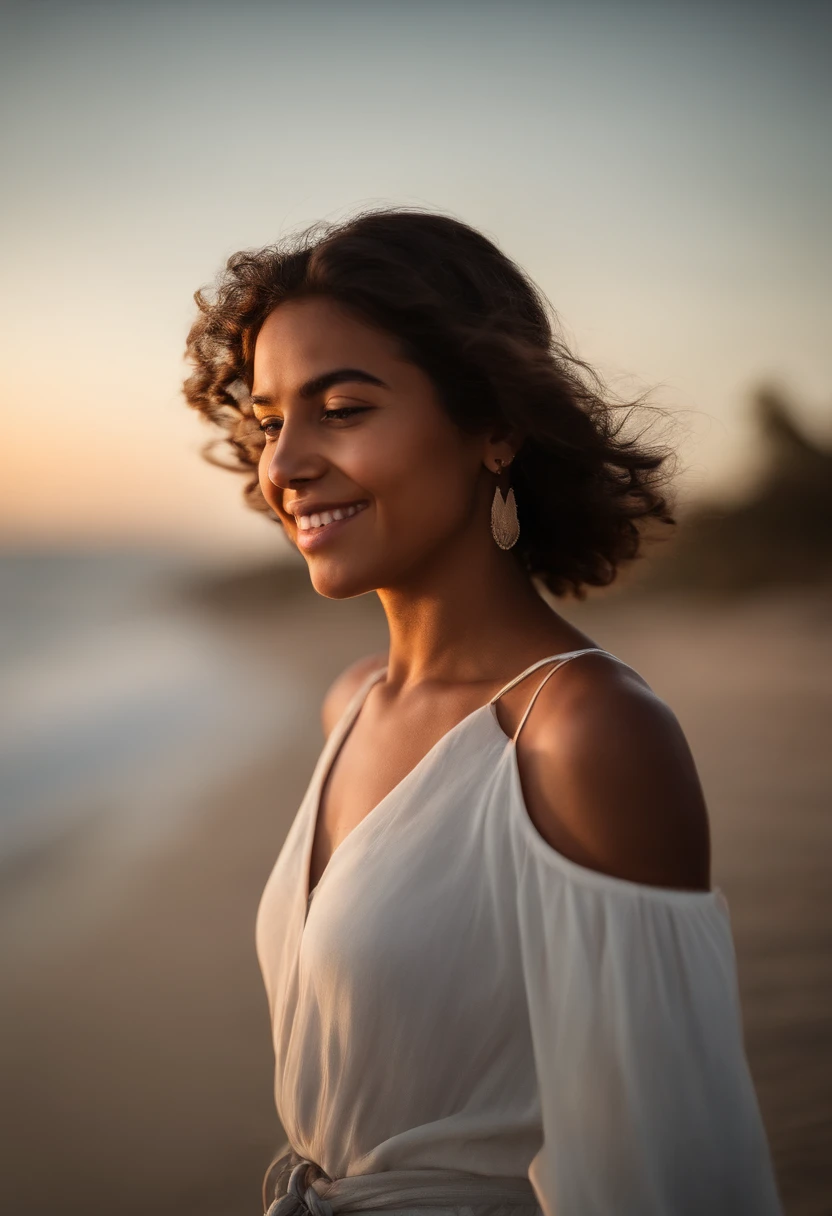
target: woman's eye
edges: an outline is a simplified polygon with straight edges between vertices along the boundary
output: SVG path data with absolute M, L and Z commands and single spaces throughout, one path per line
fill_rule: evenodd
M 324 411 L 324 417 L 344 418 L 366 411 L 369 407 L 356 407 L 344 407 L 336 408 Z
M 351 407 L 345 406 L 323 411 L 323 418 L 341 420 L 348 418 L 353 415 L 364 412 L 372 408 L 368 406 L 355 406 Z M 264 420 L 258 427 L 267 437 L 274 437 L 279 431 L 282 425 L 281 420 L 274 419 L 272 420 Z

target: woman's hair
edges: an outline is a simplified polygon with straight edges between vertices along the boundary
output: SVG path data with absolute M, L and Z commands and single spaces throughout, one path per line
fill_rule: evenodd
M 403 355 L 429 375 L 450 418 L 466 432 L 517 432 L 523 440 L 511 467 L 521 535 L 512 551 L 527 573 L 557 596 L 570 591 L 583 600 L 586 586 L 611 584 L 621 564 L 638 556 L 649 520 L 675 525 L 665 491 L 676 464 L 671 450 L 644 445 L 641 435 L 624 437 L 624 423 L 643 402 L 615 402 L 598 374 L 571 352 L 555 333 L 556 313 L 539 288 L 485 236 L 454 218 L 413 208 L 368 210 L 342 223 L 321 222 L 268 247 L 232 254 L 212 293 L 195 292 L 199 315 L 187 336 L 186 356 L 194 367 L 183 388 L 188 403 L 227 433 L 202 450 L 208 462 L 251 475 L 243 491 L 248 505 L 280 522 L 263 497 L 256 472 L 265 440 L 247 399 L 252 389 L 254 342 L 267 315 L 285 300 L 316 296 L 332 299 L 360 319 L 396 337 Z M 219 442 L 232 450 L 231 465 L 212 455 Z

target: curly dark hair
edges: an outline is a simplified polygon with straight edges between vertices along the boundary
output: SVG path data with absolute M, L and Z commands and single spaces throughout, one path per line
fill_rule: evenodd
M 586 597 L 585 585 L 605 586 L 613 581 L 621 564 L 639 555 L 649 521 L 675 525 L 666 491 L 676 463 L 672 449 L 645 445 L 642 433 L 625 438 L 624 425 L 644 400 L 616 402 L 597 372 L 569 351 L 559 336 L 555 309 L 528 276 L 484 235 L 457 219 L 416 208 L 367 210 L 342 223 L 319 222 L 276 244 L 231 255 L 212 292 L 195 292 L 199 315 L 188 335 L 185 355 L 194 368 L 183 387 L 187 402 L 227 434 L 203 447 L 203 456 L 212 464 L 253 475 L 243 490 L 248 505 L 280 522 L 262 496 L 256 472 L 264 440 L 247 399 L 252 389 L 254 342 L 267 315 L 285 300 L 314 296 L 330 298 L 397 339 L 403 355 L 429 375 L 450 418 L 465 431 L 512 430 L 524 438 L 511 465 L 521 536 L 512 551 L 529 575 L 557 597 L 571 591 L 579 600 Z M 232 464 L 213 455 L 218 443 L 232 449 Z

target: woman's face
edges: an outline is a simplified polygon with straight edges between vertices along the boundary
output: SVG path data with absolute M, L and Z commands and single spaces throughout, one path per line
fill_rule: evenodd
M 490 542 L 487 518 L 495 479 L 483 463 L 489 450 L 486 438 L 466 435 L 449 419 L 427 374 L 400 355 L 395 338 L 359 320 L 332 300 L 316 298 L 283 303 L 267 317 L 256 340 L 252 390 L 253 409 L 267 439 L 259 463 L 259 483 L 267 501 L 306 560 L 315 590 L 330 598 L 348 598 L 379 588 L 406 585 L 424 576 L 439 553 L 446 554 L 448 545 L 459 557 L 468 543 Z

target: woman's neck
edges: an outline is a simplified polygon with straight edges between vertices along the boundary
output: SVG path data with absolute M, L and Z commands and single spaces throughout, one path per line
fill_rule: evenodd
M 497 679 L 517 664 L 521 668 L 544 652 L 555 653 L 585 644 L 580 639 L 584 636 L 547 605 L 511 553 L 495 549 L 495 554 L 486 554 L 480 562 L 446 561 L 404 586 L 381 588 L 377 591 L 387 618 L 390 640 L 388 680 L 399 687 L 430 681 L 460 683 Z

